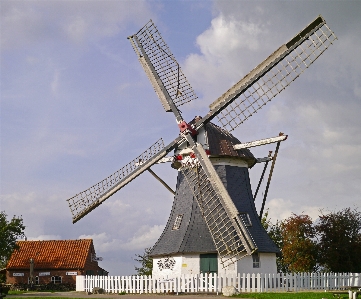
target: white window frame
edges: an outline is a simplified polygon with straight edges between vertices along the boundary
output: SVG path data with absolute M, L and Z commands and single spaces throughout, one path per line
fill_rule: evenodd
M 172 230 L 177 230 L 179 229 L 182 222 L 183 214 L 179 214 L 181 215 L 177 215 L 177 216 L 174 223 Z
M 245 226 L 250 227 L 252 226 L 252 223 L 250 217 L 248 213 L 243 213 L 243 212 L 239 214 L 240 216 L 240 217 L 245 225 Z
M 55 284 L 62 283 L 62 276 L 57 276 L 55 275 L 51 277 L 51 282 Z M 60 278 L 60 281 L 57 280 Z
M 260 257 L 258 253 L 253 253 L 252 256 L 253 268 L 261 268 Z

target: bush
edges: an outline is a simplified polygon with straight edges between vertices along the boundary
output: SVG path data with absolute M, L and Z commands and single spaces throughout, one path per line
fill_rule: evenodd
M 33 288 L 30 284 L 18 283 L 17 284 L 13 284 L 9 289 L 13 291 L 18 290 L 31 290 L 31 289 L 35 291 L 75 291 L 76 287 L 75 284 L 71 283 L 66 283 L 56 284 L 52 283 L 37 285 L 33 285 Z

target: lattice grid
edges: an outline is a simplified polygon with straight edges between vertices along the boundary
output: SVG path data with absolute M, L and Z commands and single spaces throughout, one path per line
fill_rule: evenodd
M 208 227 L 214 242 L 222 264 L 225 267 L 246 256 L 246 251 L 233 225 L 231 220 L 225 210 L 220 199 L 210 183 L 206 174 L 199 163 L 190 163 L 186 165 L 183 165 L 180 169 L 184 175 L 197 201 L 204 219 Z
M 67 200 L 72 214 L 74 218 L 85 210 L 97 203 L 97 200 L 105 193 L 111 189 L 118 184 L 130 174 L 143 164 L 149 160 L 164 148 L 164 142 L 162 138 L 161 138 L 143 153 L 120 169 L 100 182 L 94 185 L 86 190 L 79 193 Z
M 297 46 L 287 55 L 240 95 L 236 100 L 224 109 L 221 112 L 217 117 L 221 124 L 230 131 L 232 131 L 260 109 L 283 90 L 310 66 L 337 38 L 325 23 L 312 34 L 302 43 Z
M 136 35 L 144 50 L 155 69 L 163 84 L 170 96 L 176 106 L 180 106 L 197 98 L 197 97 L 193 89 L 190 85 L 173 55 L 161 36 L 153 22 L 149 21 Z

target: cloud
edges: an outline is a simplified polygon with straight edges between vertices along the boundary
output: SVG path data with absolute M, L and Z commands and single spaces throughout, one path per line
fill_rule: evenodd
M 40 235 L 36 237 L 30 237 L 32 236 L 27 237 L 27 240 L 31 241 L 48 240 L 62 240 L 62 237 L 59 235 Z
M 71 20 L 70 19 L 68 24 L 64 25 L 64 30 L 69 38 L 74 41 L 77 42 L 81 42 L 85 38 L 85 34 L 87 30 L 87 27 L 91 24 L 87 24 L 85 20 L 82 16 L 75 16 Z
M 261 24 L 243 21 L 239 19 L 226 17 L 221 13 L 213 19 L 209 28 L 198 36 L 196 42 L 200 50 L 200 54 L 193 53 L 188 56 L 184 64 L 185 73 L 190 77 L 190 81 L 194 83 L 196 89 L 200 89 L 204 97 L 208 100 L 215 99 L 216 95 L 220 95 L 229 88 L 231 83 L 235 83 L 235 77 L 239 79 L 246 74 L 248 64 L 241 64 L 239 58 L 241 52 L 243 54 L 258 50 L 260 46 L 260 42 L 267 31 Z M 217 84 L 212 83 L 217 82 Z
M 69 218 L 67 204 L 59 193 L 59 189 L 57 187 L 53 186 L 50 191 L 47 187 L 40 191 L 21 192 L 17 192 L 6 194 L 1 194 L 0 199 L 0 210 L 5 210 L 7 214 L 11 215 L 22 216 L 25 227 L 25 235 L 30 239 L 38 240 L 43 239 L 59 239 L 65 236 L 63 232 L 60 232 L 62 228 L 67 226 L 71 223 L 64 224 L 62 219 Z
M 259 47 L 259 36 L 262 30 L 258 24 L 247 22 L 233 18 L 226 19 L 222 13 L 211 21 L 211 27 L 197 37 L 197 45 L 199 46 L 201 53 L 205 56 L 207 60 L 217 62 L 215 63 L 220 63 L 230 54 L 241 50 L 242 49 L 257 50 Z
M 143 249 L 147 247 L 153 246 L 163 231 L 163 230 L 165 226 L 163 225 L 155 225 L 151 227 L 146 226 L 142 226 L 134 236 L 124 244 L 120 247 L 127 250 L 138 250 Z
M 116 1 L 2 1 L 1 6 L 2 87 L 1 92 L 1 209 L 10 214 L 23 215 L 27 236 L 72 238 L 89 237 L 94 239 L 96 251 L 101 251 L 108 269 L 116 275 L 132 273 L 134 252 L 153 245 L 161 233 L 171 209 L 172 196 L 146 172 L 133 181 L 76 224 L 72 224 L 66 199 L 98 182 L 130 161 L 162 136 L 167 144 L 178 132 L 173 115 L 165 114 L 140 66 L 126 37 L 140 29 L 152 17 L 170 48 L 176 39 L 176 57 L 187 57 L 179 63 L 201 99 L 184 108 L 193 118 L 202 109 L 207 113 L 209 104 L 305 26 L 317 13 L 322 13 L 339 38 L 305 73 L 269 104 L 232 133 L 243 142 L 275 136 L 281 131 L 290 135 L 281 145 L 266 204 L 273 220 L 304 212 L 315 218 L 320 207 L 332 210 L 354 205 L 360 208 L 361 170 L 360 66 L 360 19 L 358 15 L 361 1 L 333 2 L 326 6 L 322 2 L 282 1 L 214 1 L 213 14 L 202 7 L 202 19 L 189 9 L 189 2 Z M 174 188 L 176 172 L 167 165 L 156 165 L 154 170 Z M 256 187 L 263 165 L 256 165 L 251 171 L 252 186 Z M 265 157 L 276 145 L 252 149 L 257 157 Z M 187 21 L 189 30 L 181 30 Z
M 317 220 L 319 213 L 320 215 L 321 206 L 317 206 L 301 205 L 297 203 L 287 199 L 287 200 L 280 198 L 275 198 L 270 200 L 267 204 L 268 214 L 268 220 L 269 218 L 273 224 L 278 220 L 282 220 L 286 219 L 294 214 L 305 214 L 310 216 L 313 220 Z
M 89 40 L 94 41 L 100 38 L 112 36 L 116 34 L 121 30 L 130 22 L 138 24 L 144 23 L 144 19 L 148 19 L 154 16 L 147 1 L 93 1 L 89 2 L 79 1 L 53 1 L 49 2 L 43 1 L 34 2 L 30 3 L 26 1 L 4 1 L 2 4 L 1 21 L 2 25 L 1 44 L 4 49 L 13 49 L 31 45 L 39 42 L 54 41 L 57 39 L 64 39 L 79 44 Z
M 148 247 L 153 246 L 161 234 L 165 226 L 159 225 L 150 226 L 142 225 L 138 230 L 132 237 L 127 240 L 117 239 L 106 233 L 93 234 L 89 235 L 80 235 L 78 239 L 93 239 L 95 248 L 99 253 L 103 253 L 124 250 L 133 251 L 142 250 Z

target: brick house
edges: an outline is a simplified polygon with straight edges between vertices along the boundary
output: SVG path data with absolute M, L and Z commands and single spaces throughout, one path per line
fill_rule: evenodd
M 18 241 L 19 249 L 13 252 L 6 267 L 6 282 L 12 284 L 16 283 L 25 284 L 29 283 L 30 279 L 30 259 L 33 259 L 34 263 L 33 275 L 35 284 L 60 283 L 70 283 L 75 284 L 76 280 L 76 275 L 106 275 L 109 273 L 100 267 L 99 267 L 92 239 L 82 239 L 78 240 L 58 240 L 36 241 Z

